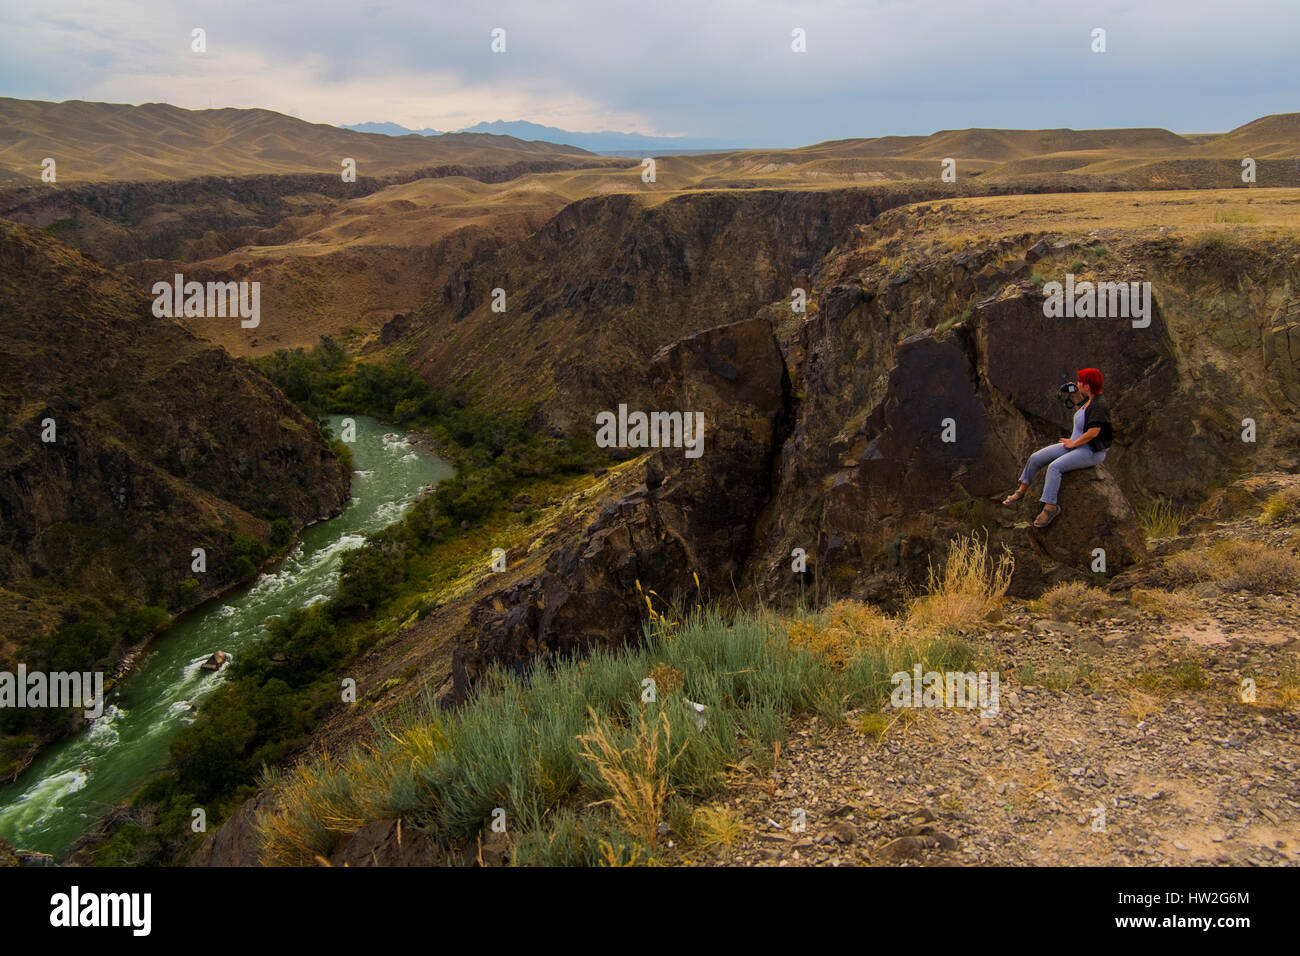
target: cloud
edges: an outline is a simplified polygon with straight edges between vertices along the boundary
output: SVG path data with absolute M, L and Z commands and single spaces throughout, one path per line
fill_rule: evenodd
M 573 129 L 673 133 L 755 144 L 790 145 L 837 137 L 919 133 L 954 127 L 1164 126 L 1186 130 L 1226 129 L 1268 112 L 1294 110 L 1299 91 L 1290 39 L 1300 33 L 1300 4 L 1278 0 L 1242 7 L 1201 0 L 1154 0 L 1081 6 L 1064 0 L 986 0 L 978 4 L 948 0 L 778 3 L 731 0 L 705 4 L 692 0 L 582 2 L 543 0 L 476 5 L 327 0 L 273 4 L 237 0 L 210 7 L 181 8 L 158 0 L 105 7 L 87 2 L 10 9 L 0 22 L 0 89 L 8 95 L 138 102 L 162 99 L 179 106 L 261 106 L 332 124 L 384 119 L 413 127 L 459 128 L 482 120 L 521 119 Z M 190 53 L 190 30 L 198 25 L 207 31 L 208 53 Z M 1108 52 L 1094 55 L 1090 49 L 1092 28 L 1107 29 Z M 506 53 L 492 53 L 490 30 L 506 29 Z M 791 29 L 807 32 L 807 53 L 791 52 Z

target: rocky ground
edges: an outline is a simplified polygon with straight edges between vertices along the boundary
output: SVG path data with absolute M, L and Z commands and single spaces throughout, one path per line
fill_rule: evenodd
M 721 803 L 740 819 L 744 834 L 726 847 L 701 856 L 699 850 L 670 851 L 671 862 L 705 865 L 1300 865 L 1300 714 L 1296 689 L 1300 586 L 1300 581 L 1282 593 L 1257 593 L 1204 584 L 1188 594 L 1194 609 L 1181 615 L 1134 609 L 1123 586 L 1099 602 L 1093 620 L 1067 621 L 1045 616 L 1041 605 L 1012 603 L 1000 621 L 971 636 L 984 666 L 1001 671 L 1000 712 L 990 720 L 960 707 L 883 711 L 891 726 L 880 736 L 864 730 L 861 712 L 834 728 L 809 717 L 794 725 L 772 773 L 736 772 Z M 1292 531 L 1263 529 L 1252 518 L 1210 524 L 1214 535 L 1285 543 Z M 1251 675 L 1258 681 L 1255 702 L 1242 702 L 1242 680 Z M 796 831 L 798 810 L 804 811 L 805 829 Z

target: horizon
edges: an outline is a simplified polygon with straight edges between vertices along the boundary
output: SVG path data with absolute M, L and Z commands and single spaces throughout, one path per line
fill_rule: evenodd
M 1220 129 L 1177 130 L 1169 126 L 1123 126 L 1101 127 L 1066 126 L 1048 127 L 1016 126 L 978 126 L 936 128 L 924 133 L 903 133 L 887 132 L 870 135 L 850 135 L 784 146 L 762 143 L 747 145 L 729 145 L 720 142 L 706 147 L 681 147 L 688 152 L 781 150 L 804 148 L 838 142 L 912 137 L 926 138 L 952 132 L 1043 132 L 1064 131 L 1080 133 L 1114 130 L 1162 130 L 1182 137 L 1217 136 L 1232 132 L 1257 121 L 1275 116 L 1300 116 L 1300 110 L 1255 115 Z M 196 113 L 235 110 L 250 111 L 261 110 L 304 122 L 370 135 L 397 135 L 440 136 L 450 134 L 500 135 L 521 138 L 513 133 L 493 133 L 476 127 L 525 124 L 536 126 L 547 126 L 532 120 L 482 120 L 461 128 L 436 130 L 432 133 L 424 133 L 391 120 L 373 119 L 341 124 L 310 120 L 266 106 L 237 107 L 233 106 L 189 107 L 163 100 L 145 101 L 136 103 L 81 99 L 74 97 L 61 100 L 31 99 L 0 94 L 0 99 L 12 99 L 24 102 L 64 105 L 73 103 L 134 108 L 165 106 Z M 586 136 L 618 136 L 649 141 L 679 139 L 685 142 L 709 142 L 708 138 L 635 133 L 617 129 L 583 130 L 549 127 L 567 134 Z M 366 125 L 381 126 L 401 126 L 408 131 L 401 135 L 357 129 Z M 575 145 L 550 140 L 559 145 Z M 532 142 L 549 142 L 541 139 Z

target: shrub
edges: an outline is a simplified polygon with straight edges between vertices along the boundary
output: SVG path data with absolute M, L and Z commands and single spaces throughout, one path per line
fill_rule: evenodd
M 1130 591 L 1129 600 L 1133 608 L 1150 611 L 1167 620 L 1188 620 L 1200 616 L 1200 601 L 1179 592 L 1135 587 Z
M 287 517 L 280 516 L 271 523 L 270 538 L 271 545 L 276 548 L 282 548 L 290 542 L 294 535 L 293 525 Z
M 1262 510 L 1259 520 L 1260 524 L 1269 524 L 1282 522 L 1291 522 L 1300 520 L 1300 485 L 1295 485 L 1276 493 L 1267 500 Z
M 748 613 L 728 620 L 712 610 L 686 616 L 670 640 L 653 640 L 622 653 L 597 651 L 580 661 L 566 661 L 522 675 L 489 671 L 466 706 L 446 715 L 431 700 L 397 718 L 372 747 L 358 749 L 336 765 L 312 761 L 288 775 L 267 780 L 281 790 L 282 806 L 262 826 L 268 862 L 310 861 L 358 821 L 399 817 L 447 846 L 475 837 L 498 807 L 505 809 L 511 832 L 522 835 L 516 849 L 518 861 L 626 862 L 654 847 L 659 821 L 672 812 L 683 827 L 682 796 L 702 800 L 719 788 L 725 766 L 738 761 L 742 736 L 758 753 L 783 737 L 786 720 L 795 712 L 840 712 L 845 701 L 866 692 L 853 682 L 866 679 L 877 706 L 890 681 L 868 666 L 835 671 L 821 657 L 793 644 L 776 620 Z M 681 684 L 651 704 L 641 703 L 641 679 L 657 673 L 668 688 L 680 677 Z M 687 700 L 705 705 L 703 727 Z
M 951 541 L 943 572 L 938 575 L 932 564 L 929 571 L 927 593 L 913 601 L 908 610 L 908 622 L 913 626 L 932 631 L 948 631 L 963 627 L 983 619 L 1000 604 L 1010 584 L 1014 561 L 1006 548 L 996 561 L 989 554 L 987 542 L 976 535 L 961 535 Z
M 1166 576 L 1175 586 L 1211 582 L 1226 590 L 1285 591 L 1295 588 L 1300 578 L 1300 559 L 1293 554 L 1258 542 L 1225 538 L 1214 541 L 1210 545 L 1177 553 L 1166 560 L 1163 569 Z
M 1144 535 L 1148 541 L 1177 535 L 1181 527 L 1188 520 L 1188 514 L 1184 509 L 1175 507 L 1170 501 L 1160 499 L 1142 509 L 1139 518 Z
M 405 559 L 406 551 L 404 544 L 391 536 L 381 534 L 372 539 L 369 545 L 346 552 L 341 558 L 338 591 L 332 605 L 340 612 L 347 612 L 363 609 L 371 610 L 396 593 L 406 579 Z
M 1095 618 L 1110 602 L 1105 592 L 1078 582 L 1063 582 L 1049 589 L 1035 603 L 1035 609 L 1043 612 L 1058 620 L 1065 619 L 1081 620 Z
M 732 845 L 743 837 L 745 830 L 743 821 L 737 812 L 728 807 L 702 807 L 695 812 L 692 832 L 693 844 L 706 851 L 724 848 Z
M 583 745 L 579 755 L 592 763 L 609 796 L 607 800 L 624 825 L 651 850 L 657 845 L 658 828 L 666 801 L 671 794 L 669 775 L 673 765 L 685 751 L 685 744 L 674 753 L 672 749 L 672 728 L 665 710 L 659 709 L 655 717 L 648 719 L 646 709 L 639 711 L 637 728 L 629 740 L 589 709 L 590 729 L 577 739 Z

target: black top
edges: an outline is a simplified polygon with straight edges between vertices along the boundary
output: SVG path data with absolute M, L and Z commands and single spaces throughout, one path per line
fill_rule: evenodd
M 1107 449 L 1111 444 L 1113 434 L 1109 411 L 1099 397 L 1093 397 L 1085 410 L 1083 428 L 1085 432 L 1094 427 L 1101 429 L 1098 435 L 1088 443 L 1088 447 L 1095 453 Z

